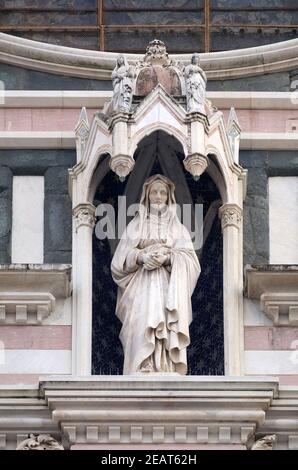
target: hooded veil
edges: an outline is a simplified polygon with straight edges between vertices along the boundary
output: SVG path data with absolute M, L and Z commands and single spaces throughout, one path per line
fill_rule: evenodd
M 124 232 L 113 257 L 111 266 L 112 276 L 118 287 L 116 314 L 122 323 L 120 337 L 124 350 L 124 375 L 139 372 L 142 368 L 143 363 L 150 359 L 155 372 L 177 372 L 181 374 L 187 374 L 187 362 L 186 349 L 190 342 L 189 335 L 189 325 L 192 320 L 191 296 L 196 285 L 200 272 L 200 266 L 188 230 L 180 221 L 176 213 L 175 186 L 167 177 L 157 174 L 147 179 L 144 184 L 140 200 L 139 210 Z M 149 271 L 137 262 L 140 250 L 156 250 L 170 254 L 170 265 L 162 267 Z M 157 181 L 162 182 L 168 189 L 168 198 L 166 210 L 157 215 L 150 212 L 149 197 L 150 187 Z

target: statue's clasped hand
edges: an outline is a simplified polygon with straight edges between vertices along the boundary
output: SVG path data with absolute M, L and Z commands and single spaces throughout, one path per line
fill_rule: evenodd
M 170 264 L 170 254 L 165 252 L 161 252 L 155 251 L 156 252 L 146 253 L 140 253 L 139 258 L 139 260 L 145 269 L 149 270 L 153 270 L 159 268 L 163 265 L 166 264 Z

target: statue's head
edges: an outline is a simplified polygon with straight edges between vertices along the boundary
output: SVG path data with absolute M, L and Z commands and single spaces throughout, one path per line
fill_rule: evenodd
M 117 61 L 117 66 L 119 67 L 125 64 L 125 58 L 122 54 L 118 56 Z
M 153 207 L 160 209 L 166 205 L 174 208 L 176 204 L 175 195 L 174 196 L 175 187 L 174 183 L 168 178 L 160 174 L 156 174 L 147 179 L 144 184 L 141 198 L 140 203 L 144 205 L 148 210 Z
M 194 53 L 192 56 L 191 63 L 195 65 L 199 65 L 200 63 L 200 58 L 199 53 Z
M 156 207 L 157 208 L 161 208 L 166 205 L 167 205 L 168 201 L 168 187 L 165 183 L 160 180 L 156 180 L 156 181 L 152 183 L 149 189 L 149 200 L 150 206 Z

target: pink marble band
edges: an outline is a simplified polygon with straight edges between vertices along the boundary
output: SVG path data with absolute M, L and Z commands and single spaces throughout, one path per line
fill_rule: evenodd
M 288 327 L 279 327 L 257 326 L 245 326 L 245 350 L 288 350 L 295 349 L 294 342 L 298 340 L 298 328 Z
M 0 131 L 73 131 L 80 115 L 80 108 L 44 108 L 7 108 L 0 111 Z M 292 132 L 292 125 L 297 126 L 297 112 L 293 110 L 269 109 L 252 110 L 248 109 L 237 109 L 237 115 L 243 132 Z M 86 111 L 91 123 L 94 112 L 93 108 Z M 226 122 L 228 118 L 229 110 L 222 109 Z
M 0 327 L 0 342 L 2 348 L 9 350 L 17 349 L 22 350 L 34 349 L 35 350 L 70 350 L 72 342 L 71 335 L 71 326 L 65 325 L 24 326 L 19 325 L 17 326 L 11 326 L 5 325 Z

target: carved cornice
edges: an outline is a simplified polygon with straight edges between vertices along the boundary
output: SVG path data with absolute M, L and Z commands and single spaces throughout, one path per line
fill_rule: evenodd
M 183 376 L 141 376 L 94 376 L 86 377 L 64 376 L 51 376 L 41 377 L 39 385 L 35 388 L 31 386 L 17 385 L 9 387 L 0 385 L 1 416 L 0 437 L 0 449 L 14 449 L 32 434 L 39 435 L 48 434 L 68 448 L 70 444 L 125 444 L 129 445 L 166 443 L 166 445 L 237 444 L 251 448 L 254 442 L 266 436 L 276 434 L 274 449 L 298 449 L 297 415 L 298 411 L 298 387 L 279 387 L 277 378 L 269 377 Z
M 73 216 L 76 230 L 83 226 L 86 226 L 93 229 L 95 225 L 96 221 L 95 216 L 95 212 L 96 208 L 90 203 L 84 203 L 76 206 L 73 210 Z
M 128 376 L 108 377 L 102 376 L 82 379 L 53 377 L 41 383 L 41 392 L 53 414 L 54 421 L 59 425 L 70 444 L 94 444 L 101 443 L 114 444 L 129 443 L 137 445 L 145 442 L 149 444 L 163 443 L 172 444 L 237 444 L 248 445 L 254 434 L 257 427 L 264 422 L 265 413 L 277 391 L 277 381 L 252 378 L 204 377 L 153 376 L 147 377 Z
M 228 204 L 230 203 L 223 205 L 219 210 L 219 216 L 221 219 L 222 230 L 223 229 L 227 228 L 225 227 L 233 226 L 237 228 L 240 228 L 242 220 L 242 209 L 236 204 Z
M 0 33 L 0 61 L 27 68 L 51 73 L 102 80 L 110 80 L 118 53 L 84 50 L 49 44 Z M 201 65 L 207 75 L 208 80 L 213 79 L 223 79 L 253 76 L 295 69 L 298 65 L 298 38 L 292 40 L 256 47 L 228 51 L 207 53 L 200 54 Z M 170 59 L 185 64 L 190 62 L 192 54 L 176 54 L 170 55 Z M 131 65 L 143 60 L 143 54 L 126 54 L 126 58 Z

